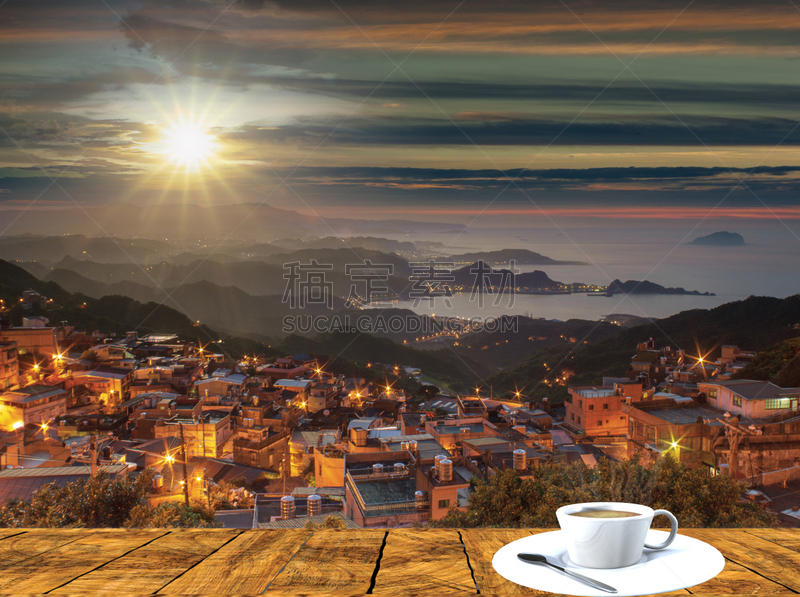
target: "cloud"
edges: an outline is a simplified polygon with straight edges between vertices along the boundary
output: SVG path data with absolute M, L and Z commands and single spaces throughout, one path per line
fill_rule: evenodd
M 310 119 L 299 123 L 276 127 L 246 126 L 236 133 L 220 133 L 222 138 L 258 141 L 272 144 L 283 143 L 299 146 L 315 146 L 328 135 L 327 145 L 396 146 L 543 146 L 547 145 L 570 146 L 702 146 L 697 138 L 709 146 L 774 146 L 781 142 L 788 147 L 800 144 L 800 129 L 795 129 L 796 121 L 785 118 L 740 118 L 681 116 L 681 122 L 671 116 L 644 116 L 610 117 L 606 119 L 578 120 L 571 124 L 563 120 L 515 119 L 481 121 L 469 120 L 451 122 L 443 118 L 418 119 L 395 117 L 351 118 L 342 124 L 340 120 Z

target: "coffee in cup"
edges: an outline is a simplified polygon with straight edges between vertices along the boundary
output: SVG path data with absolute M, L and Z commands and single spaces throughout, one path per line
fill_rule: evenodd
M 639 514 L 631 512 L 607 509 L 588 509 L 571 513 L 570 516 L 575 516 L 589 518 L 622 518 L 636 516 Z
M 574 565 L 592 568 L 621 568 L 635 564 L 642 556 L 644 548 L 656 550 L 665 548 L 671 544 L 677 533 L 678 526 L 677 519 L 667 510 L 653 510 L 649 507 L 637 504 L 610 502 L 595 502 L 568 505 L 558 509 L 556 513 L 562 531 L 566 534 L 569 557 Z M 651 545 L 645 543 L 647 532 L 655 515 L 665 515 L 671 520 L 671 530 L 668 538 L 663 544 Z

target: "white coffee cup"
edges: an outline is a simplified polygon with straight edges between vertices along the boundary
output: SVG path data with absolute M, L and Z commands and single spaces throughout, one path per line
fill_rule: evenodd
M 632 565 L 639 561 L 645 547 L 654 550 L 664 549 L 672 543 L 676 536 L 678 528 L 678 522 L 674 515 L 665 510 L 654 510 L 644 505 L 616 502 L 594 502 L 568 505 L 558 509 L 556 513 L 561 529 L 567 536 L 568 551 L 571 562 L 576 565 L 591 568 L 619 568 Z M 651 545 L 644 543 L 653 518 L 658 515 L 667 516 L 671 522 L 670 535 L 664 543 L 657 545 Z M 610 510 L 635 513 L 634 516 L 607 518 L 576 517 L 574 513 L 587 510 Z

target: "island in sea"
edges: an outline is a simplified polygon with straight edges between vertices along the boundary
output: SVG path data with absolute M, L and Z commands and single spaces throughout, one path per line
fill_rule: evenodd
M 742 246 L 746 244 L 741 234 L 724 231 L 720 231 L 707 235 L 699 237 L 687 244 L 694 245 L 717 246 Z

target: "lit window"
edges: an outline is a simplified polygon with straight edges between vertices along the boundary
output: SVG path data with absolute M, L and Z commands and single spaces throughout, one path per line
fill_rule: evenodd
M 786 409 L 790 408 L 790 398 L 778 398 L 774 399 L 767 399 L 765 406 L 766 410 L 771 410 Z
M 709 398 L 716 399 L 717 397 L 717 390 L 715 389 L 709 389 L 708 394 Z
M 439 500 L 439 508 L 449 508 L 450 499 L 446 500 Z
M 741 407 L 742 403 L 742 401 L 741 396 L 734 396 L 733 399 L 733 405 L 736 406 Z

